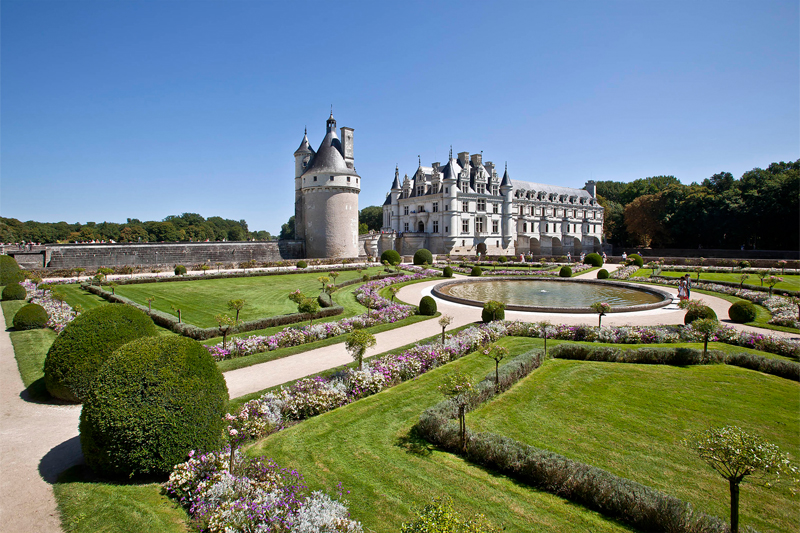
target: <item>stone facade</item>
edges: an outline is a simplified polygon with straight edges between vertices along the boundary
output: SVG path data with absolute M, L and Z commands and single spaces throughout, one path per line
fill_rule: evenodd
M 438 254 L 473 255 L 484 253 L 491 255 L 559 255 L 600 251 L 603 231 L 603 209 L 595 199 L 595 182 L 588 181 L 584 190 L 509 179 L 508 169 L 500 180 L 493 162 L 482 162 L 482 154 L 462 152 L 454 159 L 451 154 L 447 164 L 433 163 L 431 167 L 419 166 L 412 178 L 405 176 L 401 185 L 398 168 L 383 207 L 384 218 L 379 247 L 381 252 L 392 248 L 407 256 L 421 247 Z
M 295 155 L 295 238 L 305 241 L 306 254 L 308 258 L 353 258 L 365 254 L 359 245 L 358 232 L 358 195 L 360 191 L 360 178 L 355 169 L 353 154 L 353 128 L 341 127 L 341 140 L 336 133 L 336 122 L 332 114 L 327 121 L 326 135 L 316 152 L 311 147 L 306 133 Z

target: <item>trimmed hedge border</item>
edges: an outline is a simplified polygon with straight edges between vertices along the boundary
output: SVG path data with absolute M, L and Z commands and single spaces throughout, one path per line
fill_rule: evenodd
M 740 283 L 727 281 L 704 280 L 702 278 L 698 281 L 695 277 L 691 277 L 691 289 L 697 288 L 707 290 L 701 285 L 712 284 L 721 285 L 736 288 L 740 288 Z M 781 295 L 786 294 L 790 296 L 800 296 L 800 291 L 773 288 L 772 295 Z M 747 284 L 744 284 L 741 288 L 758 292 L 770 293 L 769 287 L 765 287 Z M 674 277 L 656 275 L 649 278 L 657 282 L 662 281 L 673 281 L 679 279 Z M 690 274 L 693 272 L 685 272 Z
M 80 287 L 112 303 L 121 303 L 133 306 L 143 311 L 150 316 L 155 324 L 170 330 L 180 335 L 200 341 L 222 336 L 220 327 L 203 328 L 182 322 L 178 322 L 177 317 L 157 310 L 148 310 L 148 307 L 122 296 L 113 294 L 98 286 L 83 283 Z M 344 313 L 344 307 L 334 305 L 334 306 L 321 309 L 316 313 L 297 313 L 261 318 L 239 323 L 236 332 L 241 333 L 277 326 L 288 325 L 303 322 L 309 320 L 330 317 Z M 363 282 L 363 279 L 353 279 L 338 284 L 336 289 Z M 382 274 L 370 277 L 370 280 L 396 276 L 400 274 L 394 273 L 388 275 Z M 178 279 L 172 281 L 187 281 Z M 232 277 L 245 277 L 243 276 L 228 276 Z M 168 277 L 162 281 L 167 281 Z
M 472 463 L 490 468 L 510 477 L 574 502 L 645 531 L 671 532 L 678 531 L 713 533 L 729 533 L 729 526 L 719 518 L 694 511 L 691 504 L 645 485 L 620 477 L 600 468 L 573 460 L 561 455 L 521 443 L 513 439 L 495 434 L 466 432 L 466 449 L 462 450 L 458 425 L 454 420 L 458 415 L 453 401 L 445 400 L 423 412 L 413 432 L 444 450 L 461 456 Z M 705 364 L 718 362 L 781 375 L 780 367 L 788 366 L 789 379 L 800 379 L 800 365 L 749 354 L 727 354 L 711 351 L 705 359 L 700 350 L 681 348 L 646 348 L 634 350 L 621 350 L 614 348 L 597 348 L 573 344 L 560 344 L 551 350 L 551 356 L 566 359 L 659 364 Z M 476 386 L 477 393 L 467 407 L 467 413 L 508 389 L 540 366 L 545 358 L 538 349 L 518 356 L 500 368 L 500 393 L 495 391 L 494 373 L 490 373 Z

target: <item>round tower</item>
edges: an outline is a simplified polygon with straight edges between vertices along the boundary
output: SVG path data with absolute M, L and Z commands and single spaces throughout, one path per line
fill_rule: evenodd
M 353 156 L 353 128 L 341 128 L 342 140 L 337 137 L 335 120 L 331 114 L 326 124 L 326 135 L 316 152 L 310 158 L 309 162 L 296 179 L 296 188 L 299 188 L 303 230 L 307 258 L 353 258 L 359 256 L 358 243 L 358 195 L 360 191 L 360 176 L 356 173 Z
M 295 239 L 301 240 L 305 239 L 304 212 L 301 188 L 302 176 L 315 153 L 308 140 L 307 133 L 307 129 L 304 133 L 304 137 L 299 148 L 294 152 L 295 161 Z

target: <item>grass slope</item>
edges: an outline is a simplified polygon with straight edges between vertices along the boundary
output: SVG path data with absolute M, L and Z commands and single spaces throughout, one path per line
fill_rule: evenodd
M 327 275 L 326 271 L 309 273 L 251 277 L 199 280 L 180 282 L 123 285 L 116 288 L 116 294 L 129 298 L 143 305 L 147 305 L 146 297 L 155 297 L 152 307 L 163 312 L 173 314 L 172 305 L 181 309 L 183 321 L 200 327 L 210 327 L 218 325 L 213 316 L 224 313 L 231 314 L 226 305 L 229 300 L 242 298 L 246 300 L 246 305 L 240 313 L 239 318 L 245 321 L 263 317 L 275 316 L 297 312 L 297 306 L 286 297 L 296 289 L 315 297 L 320 293 L 321 285 L 316 278 Z M 354 271 L 341 271 L 337 283 L 361 277 L 358 272 Z M 374 267 L 364 271 L 373 274 L 380 272 L 382 268 Z
M 65 533 L 139 533 L 143 532 L 182 533 L 189 531 L 187 514 L 175 502 L 163 494 L 159 484 L 120 484 L 102 483 L 94 481 L 83 466 L 76 466 L 62 473 L 54 487 L 54 492 L 62 520 L 62 527 Z
M 298 469 L 312 488 L 336 492 L 339 481 L 351 492 L 349 496 L 352 517 L 363 522 L 366 531 L 397 532 L 401 523 L 412 518 L 415 507 L 428 503 L 433 496 L 448 494 L 454 499 L 456 507 L 469 512 L 482 512 L 496 525 L 504 524 L 509 532 L 552 531 L 566 532 L 605 531 L 629 531 L 625 527 L 549 494 L 539 492 L 465 462 L 457 457 L 431 449 L 408 434 L 422 410 L 442 400 L 436 388 L 451 371 L 459 370 L 479 378 L 493 368 L 494 362 L 476 353 L 422 376 L 376 395 L 307 421 L 260 441 L 248 450 L 249 454 L 273 457 L 282 465 Z M 508 338 L 502 342 L 517 354 L 538 341 Z
M 652 486 L 690 502 L 699 510 L 727 519 L 729 515 L 728 483 L 679 442 L 693 433 L 714 426 L 736 424 L 777 444 L 796 459 L 800 456 L 800 388 L 796 382 L 724 365 L 677 367 L 550 360 L 502 397 L 469 415 L 470 426 L 477 430 L 493 432 L 603 468 L 621 476 Z M 767 489 L 744 483 L 741 492 L 741 522 L 763 531 L 798 531 L 800 527 L 800 503 L 784 488 Z

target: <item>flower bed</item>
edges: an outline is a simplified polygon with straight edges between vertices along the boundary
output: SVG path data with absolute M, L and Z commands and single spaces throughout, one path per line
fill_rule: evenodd
M 37 304 L 43 307 L 48 314 L 48 319 L 47 326 L 52 329 L 59 334 L 66 326 L 71 321 L 79 314 L 65 302 L 56 301 L 52 296 L 52 291 L 37 289 L 36 284 L 29 280 L 24 280 L 21 284 L 26 290 L 28 299 L 33 303 Z
M 635 272 L 640 268 L 635 265 L 629 265 L 620 268 L 612 272 L 609 277 L 612 279 L 626 280 Z
M 778 295 L 771 296 L 767 293 L 710 282 L 692 280 L 693 285 L 699 289 L 735 296 L 763 306 L 768 309 L 772 316 L 768 323 L 781 326 L 800 328 L 800 323 L 798 319 L 798 305 L 789 297 Z M 653 278 L 635 277 L 629 281 L 647 282 L 673 286 L 678 286 L 679 279 L 661 278 Z
M 282 468 L 273 461 L 262 458 L 243 459 L 237 454 L 233 473 L 229 469 L 230 449 L 202 454 L 191 452 L 188 461 L 175 466 L 165 487 L 166 493 L 177 499 L 187 510 L 198 530 L 211 533 L 248 532 L 292 532 L 325 533 L 329 532 L 358 533 L 362 531 L 361 523 L 351 520 L 345 501 L 334 499 L 320 491 L 309 493 L 299 472 Z
M 361 329 L 381 324 L 393 323 L 411 316 L 416 312 L 416 307 L 394 303 L 378 294 L 381 289 L 392 284 L 424 279 L 431 276 L 441 274 L 437 271 L 426 270 L 413 274 L 397 276 L 367 282 L 354 291 L 357 300 L 371 309 L 367 313 L 331 322 L 308 325 L 301 328 L 288 327 L 271 336 L 256 335 L 240 338 L 235 338 L 230 341 L 230 348 L 223 348 L 221 343 L 207 348 L 214 359 L 218 361 L 286 347 L 305 344 L 348 333 L 356 329 Z

